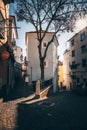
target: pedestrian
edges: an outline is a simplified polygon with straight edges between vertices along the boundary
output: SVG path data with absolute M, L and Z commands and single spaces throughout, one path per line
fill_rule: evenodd
M 83 79 L 82 88 L 85 89 L 87 85 L 86 79 Z

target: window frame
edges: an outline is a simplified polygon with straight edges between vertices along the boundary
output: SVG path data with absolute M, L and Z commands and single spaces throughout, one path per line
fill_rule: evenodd
M 80 36 L 80 40 L 83 41 L 85 40 L 85 35 L 86 37 L 85 32 L 85 31 L 81 33 Z
M 44 67 L 47 68 L 49 67 L 48 59 L 45 59 L 44 63 Z
M 71 41 L 71 46 L 74 46 L 75 44 L 75 40 L 73 38 Z
M 87 63 L 87 60 L 86 59 L 82 59 L 82 67 L 86 67 Z
M 42 48 L 46 48 L 47 46 L 47 41 L 43 41 L 42 44 Z
M 86 45 L 82 45 L 84 46 L 81 46 L 81 53 L 83 54 L 87 52 Z
M 73 50 L 72 53 L 72 57 L 75 57 L 75 50 Z

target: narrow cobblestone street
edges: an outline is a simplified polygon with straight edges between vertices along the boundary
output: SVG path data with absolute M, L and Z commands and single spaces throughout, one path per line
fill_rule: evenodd
M 87 130 L 87 97 L 83 97 L 78 95 L 71 92 L 61 92 L 51 96 L 49 98 L 39 99 L 34 99 L 34 94 L 28 97 L 23 97 L 0 104 L 0 130 Z

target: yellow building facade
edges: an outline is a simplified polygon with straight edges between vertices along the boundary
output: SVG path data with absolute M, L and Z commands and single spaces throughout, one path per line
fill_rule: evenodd
M 59 89 L 62 89 L 63 87 L 63 63 L 59 61 L 58 68 L 58 85 Z

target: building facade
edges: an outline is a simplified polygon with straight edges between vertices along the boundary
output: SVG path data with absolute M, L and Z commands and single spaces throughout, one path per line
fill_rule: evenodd
M 16 82 L 22 78 L 22 72 L 23 74 L 22 69 L 23 57 L 23 53 L 22 48 L 16 45 L 14 45 L 13 50 L 15 62 L 14 63 L 15 74 L 15 78 Z
M 63 86 L 66 86 L 66 89 L 69 90 L 70 90 L 71 83 L 70 72 L 70 65 L 69 67 L 70 61 L 70 50 L 68 49 L 66 49 L 63 55 Z
M 29 74 L 30 78 L 29 77 L 30 82 L 40 80 L 41 78 L 40 63 L 39 59 L 38 44 L 37 36 L 36 32 L 27 32 L 26 35 L 26 40 L 27 54 L 27 58 L 28 64 L 27 73 Z M 44 64 L 44 77 L 45 81 L 51 79 L 53 80 L 53 91 L 55 92 L 57 88 L 57 50 L 58 42 L 56 38 L 55 39 L 51 45 L 49 46 L 46 58 Z M 43 54 L 48 42 L 48 40 L 49 42 L 53 34 L 54 33 L 48 32 L 47 32 L 45 37 L 43 41 L 41 51 L 42 49 L 42 54 Z
M 66 65 L 67 66 L 69 66 L 68 70 L 70 78 L 69 80 L 66 76 L 66 78 L 68 81 L 69 83 L 70 81 L 70 87 L 74 89 L 75 89 L 77 84 L 80 83 L 82 83 L 84 80 L 84 78 L 87 82 L 87 27 L 86 27 L 72 37 L 68 42 L 69 42 L 69 51 L 70 52 L 66 53 L 67 57 L 70 57 L 66 59 L 64 57 L 64 61 L 67 62 Z M 69 59 L 69 61 L 66 60 Z M 64 55 L 65 57 L 65 54 Z M 65 67 L 64 68 L 65 70 Z
M 15 29 L 17 29 L 12 26 L 14 25 L 11 26 L 10 22 L 9 11 L 9 4 L 14 1 L 9 0 L 11 1 L 6 0 L 8 1 L 1 0 L 0 3 L 0 91 L 4 93 L 4 95 L 9 93 L 10 89 L 14 87 L 15 80 L 14 75 L 14 57 L 12 48 L 13 40 L 12 36 L 10 36 L 10 32 L 13 36 L 14 32 Z M 13 25 L 15 23 L 12 22 Z
M 59 90 L 63 88 L 63 62 L 59 61 L 58 62 L 58 86 Z
M 13 47 L 13 50 L 15 61 L 21 64 L 22 64 L 23 60 L 23 53 L 22 48 L 16 45 Z

